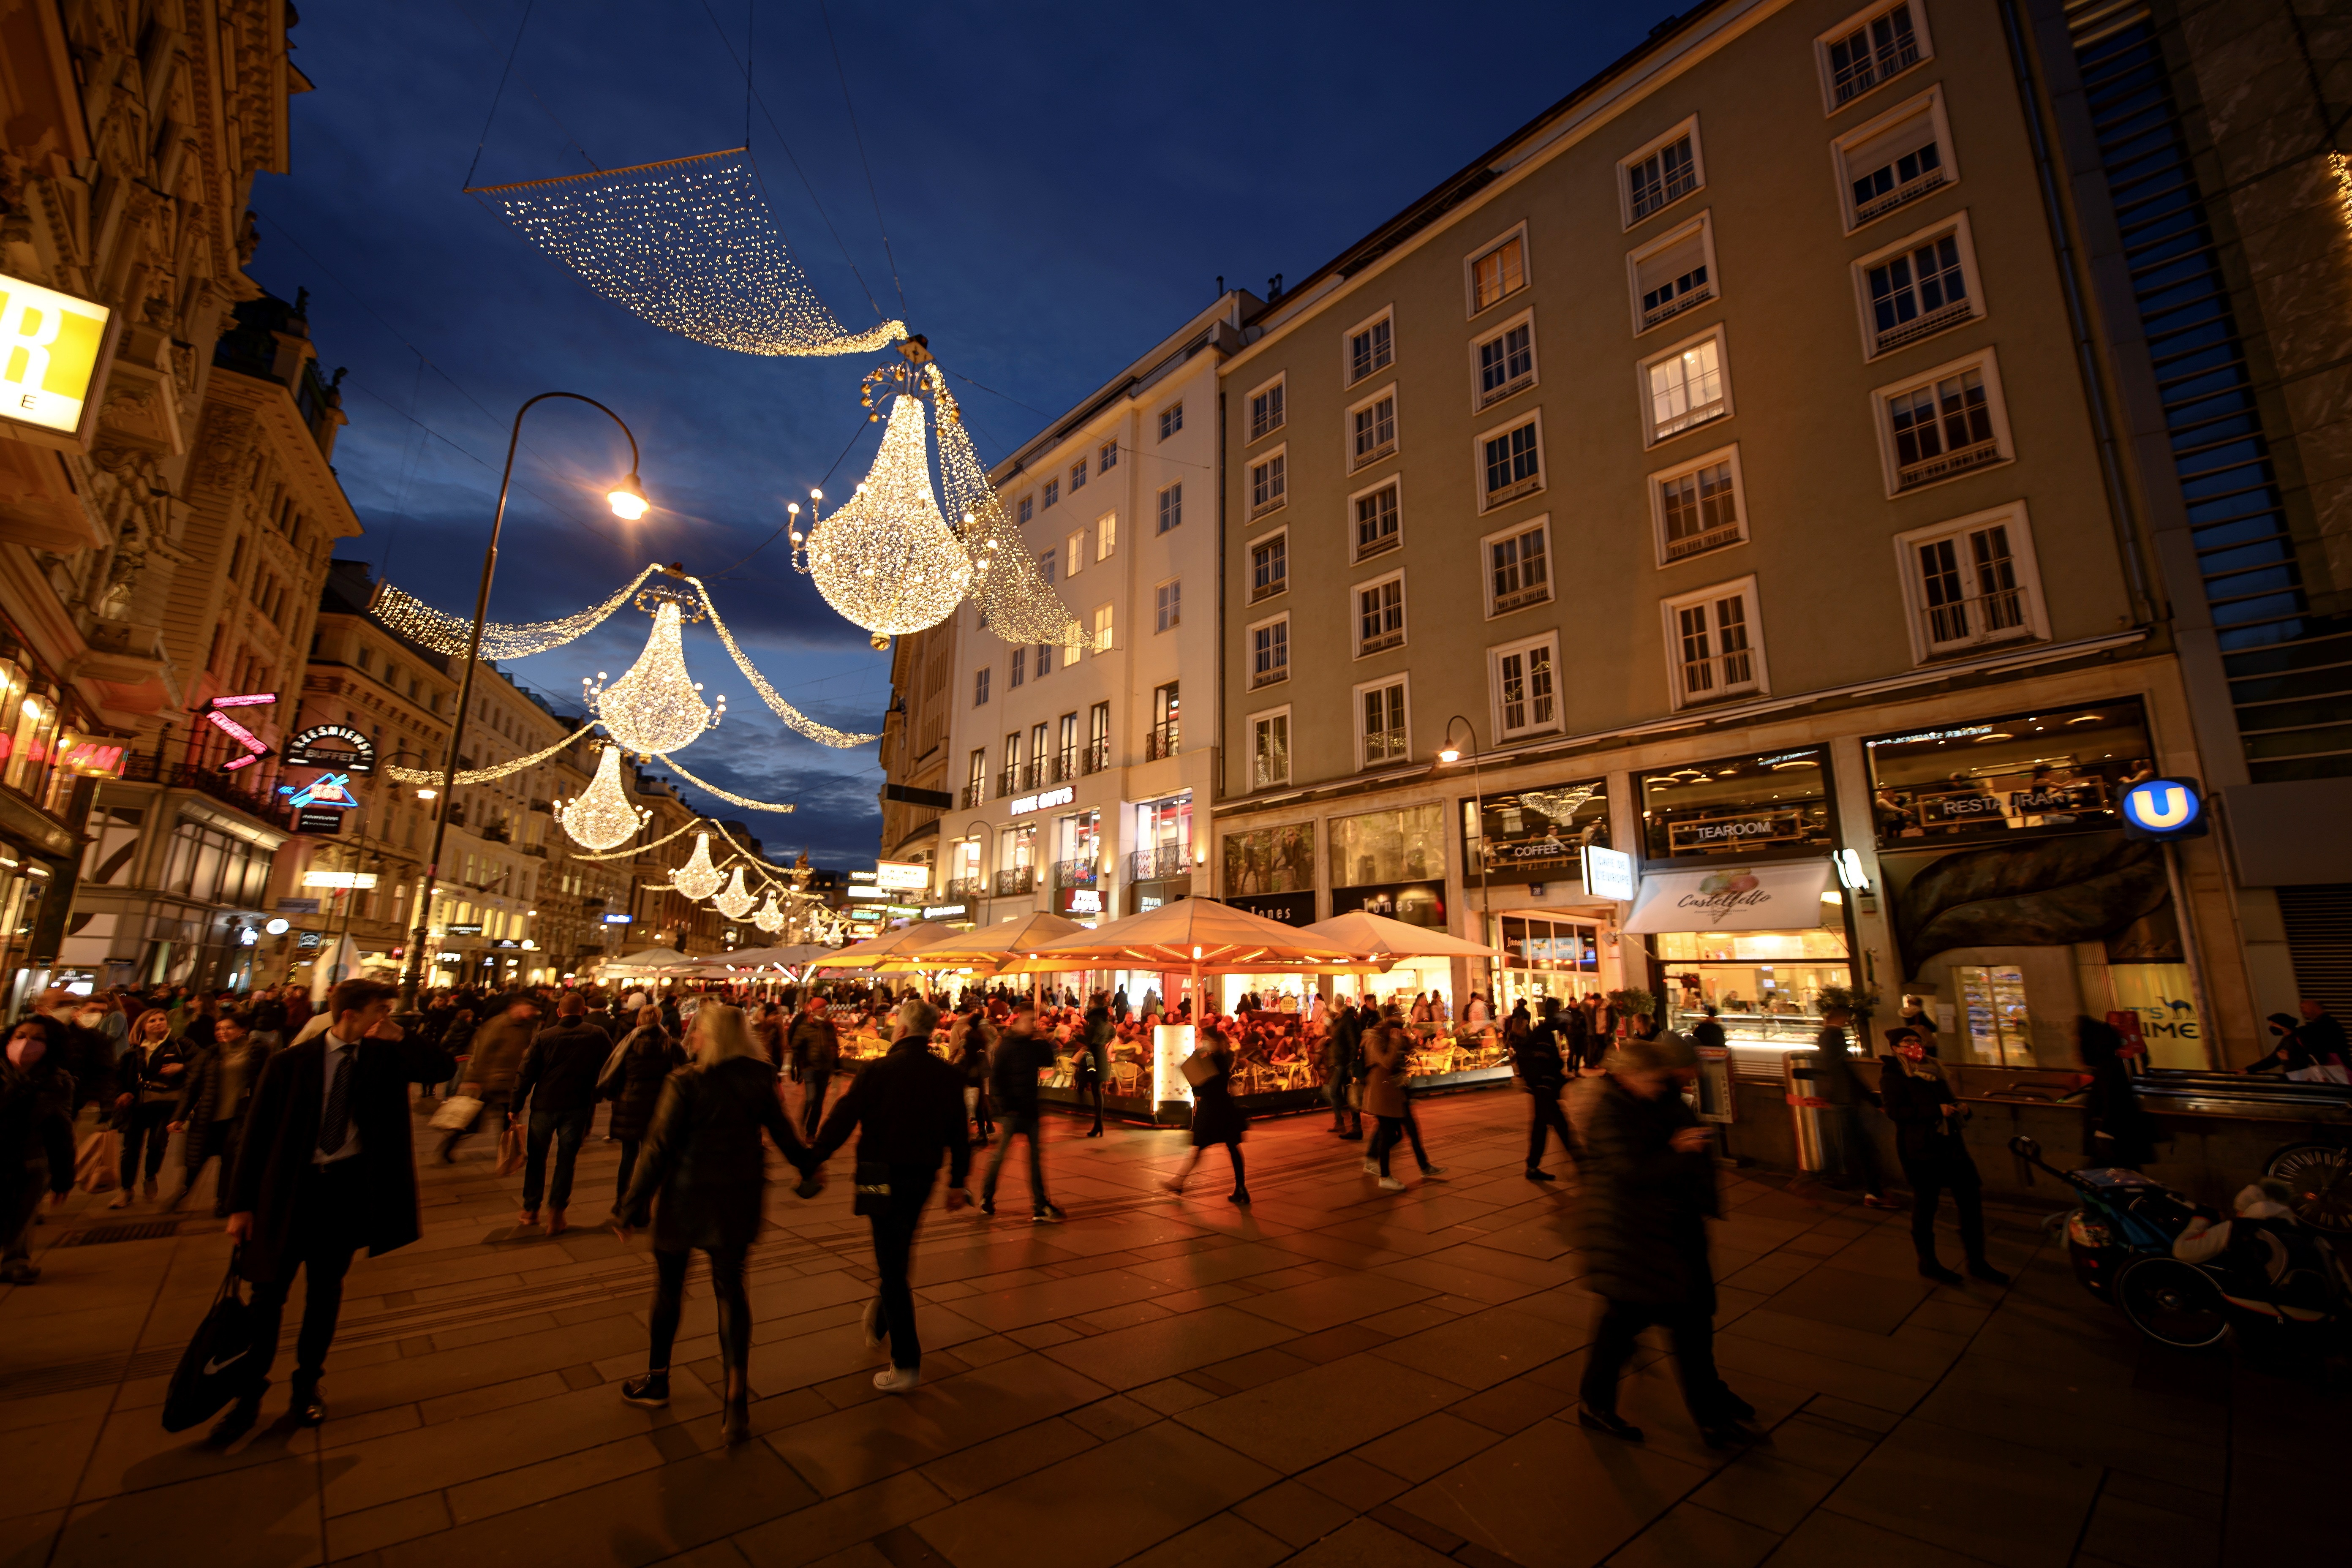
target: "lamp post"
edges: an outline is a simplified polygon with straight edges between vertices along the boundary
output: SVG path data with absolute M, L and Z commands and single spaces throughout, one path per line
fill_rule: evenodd
M 638 478 L 638 448 L 633 433 L 617 414 L 595 399 L 567 392 L 548 392 L 536 395 L 520 405 L 514 421 L 483 565 L 441 784 L 436 803 L 431 847 L 413 909 L 410 951 L 401 982 L 400 1006 L 404 1012 L 415 1009 L 430 921 L 430 901 L 436 883 L 458 767 L 459 750 L 467 722 L 520 428 L 525 415 L 541 402 L 559 398 L 583 402 L 606 414 L 629 441 L 632 457 L 628 474 L 607 493 L 608 503 L 614 515 L 625 521 L 638 521 L 650 509 Z
M 1471 749 L 1469 754 L 1474 791 L 1474 809 L 1478 826 L 1477 847 L 1481 899 L 1482 928 L 1478 938 L 1482 944 L 1492 945 L 1493 927 L 1488 874 L 1489 855 L 1485 839 L 1483 795 L 1478 780 L 1478 744 L 1475 727 L 1466 717 L 1457 714 L 1449 719 L 1445 731 L 1445 743 L 1438 754 L 1441 763 L 1450 764 L 1460 761 L 1465 753 L 1453 742 L 1454 725 L 1459 724 L 1469 734 Z M 1490 997 L 1495 988 L 1490 972 Z M 1493 997 L 1490 1006 L 1499 1000 Z

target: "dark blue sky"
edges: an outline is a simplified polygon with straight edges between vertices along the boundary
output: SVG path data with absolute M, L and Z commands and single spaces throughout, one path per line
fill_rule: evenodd
M 681 561 L 707 580 L 754 660 L 785 698 L 843 729 L 879 730 L 888 665 L 788 566 L 783 540 L 758 549 L 859 430 L 858 378 L 885 357 L 754 359 L 671 338 L 593 295 L 460 190 L 502 182 L 630 164 L 735 146 L 743 140 L 747 0 L 540 0 L 483 136 L 523 0 L 347 2 L 306 7 L 294 58 L 319 89 L 293 101 L 293 175 L 259 181 L 257 279 L 287 298 L 304 286 L 323 366 L 349 366 L 337 466 L 367 531 L 341 550 L 448 611 L 468 610 L 509 422 L 521 399 L 557 387 L 608 402 L 635 428 L 655 514 L 634 527 L 609 517 L 600 495 L 626 457 L 619 435 L 591 409 L 543 404 L 527 426 L 492 616 L 542 618 L 594 603 L 651 560 Z M 954 383 L 984 458 L 993 461 L 1212 300 L 1217 276 L 1260 291 L 1274 272 L 1296 280 L 1639 41 L 1669 6 L 1565 1 L 1495 18 L 1465 5 L 1126 5 L 834 3 L 830 19 L 878 197 L 868 193 L 822 13 L 814 0 L 753 0 L 751 148 L 794 252 L 840 320 L 856 330 L 902 313 L 951 371 L 996 391 Z M 870 861 L 878 826 L 875 748 L 836 752 L 803 740 L 772 719 L 707 632 L 688 632 L 688 662 L 730 714 L 679 760 L 738 792 L 802 806 L 753 823 L 772 854 L 806 846 L 821 865 Z M 576 700 L 582 676 L 627 667 L 648 623 L 626 610 L 596 637 L 515 666 L 526 685 Z M 870 433 L 830 481 L 835 494 L 864 475 Z

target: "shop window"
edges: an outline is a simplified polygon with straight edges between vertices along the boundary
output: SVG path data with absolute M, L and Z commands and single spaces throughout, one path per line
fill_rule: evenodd
M 1444 831 L 1445 806 L 1439 802 L 1332 818 L 1328 826 L 1332 877 L 1335 886 L 1360 887 L 1412 881 L 1442 881 L 1445 874 Z
M 1461 803 L 1466 879 L 1482 877 L 1489 882 L 1541 883 L 1580 877 L 1580 851 L 1588 847 L 1609 847 L 1606 781 L 1594 779 L 1465 798 Z
M 1663 978 L 1670 1027 L 1686 1031 L 1711 1007 L 1732 1047 L 1787 1050 L 1811 1047 L 1821 1026 L 1820 1004 L 1824 987 L 1851 987 L 1853 971 L 1842 928 L 1833 925 L 1778 931 L 1664 932 L 1651 938 Z M 1777 1078 L 1778 1059 L 1769 1058 Z
M 1223 890 L 1228 894 L 1313 892 L 1316 829 L 1311 822 L 1228 834 L 1223 839 Z
M 2153 750 L 2141 704 L 2128 700 L 1947 726 L 1864 741 L 1876 834 L 1879 843 L 2004 836 L 2033 829 L 2085 830 L 2117 826 L 2116 804 L 2124 788 L 2156 773 Z
M 1822 852 L 1834 847 L 1827 751 L 1819 747 L 1693 763 L 1643 774 L 1640 781 L 1645 853 L 1652 859 L 1737 855 L 1754 856 Z
M 1971 1064 L 2032 1068 L 2039 1065 L 2033 1050 L 2024 975 L 2020 968 L 1998 965 L 1955 965 L 1949 970 L 1957 1001 L 1958 1021 Z

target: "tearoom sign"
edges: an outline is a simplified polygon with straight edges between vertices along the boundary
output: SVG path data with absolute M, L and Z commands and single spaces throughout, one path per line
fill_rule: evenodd
M 10 435 L 47 446 L 85 445 L 96 418 L 98 384 L 114 323 L 109 308 L 0 273 L 0 420 Z

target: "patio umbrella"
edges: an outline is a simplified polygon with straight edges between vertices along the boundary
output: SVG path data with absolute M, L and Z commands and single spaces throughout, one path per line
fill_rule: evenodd
M 1372 973 L 1386 967 L 1385 961 L 1334 942 L 1209 899 L 1187 898 L 1042 945 L 999 972 L 1019 973 L 1046 973 L 1082 968 L 1119 967 L 1189 973 L 1193 978 L 1195 998 L 1201 997 L 1200 978 L 1209 973 Z
M 1317 935 L 1356 952 L 1395 959 L 1431 957 L 1463 957 L 1491 958 L 1502 956 L 1498 950 L 1433 930 L 1357 910 L 1299 929 L 1301 934 Z
M 884 968 L 892 972 L 941 968 L 971 968 L 995 976 L 1018 963 L 1024 954 L 1064 937 L 1084 933 L 1089 929 L 1056 914 L 1041 911 L 971 931 L 928 946 L 910 955 L 885 962 Z M 1028 969 L 1032 978 L 1032 1002 L 1037 1001 L 1043 969 Z
M 604 962 L 600 967 L 604 973 L 630 975 L 660 973 L 667 971 L 692 965 L 698 961 L 675 949 L 657 947 Z
M 835 950 L 811 962 L 810 969 L 851 969 L 870 968 L 887 959 L 908 955 L 943 938 L 957 937 L 965 934 L 937 921 L 922 921 Z

